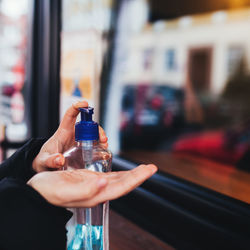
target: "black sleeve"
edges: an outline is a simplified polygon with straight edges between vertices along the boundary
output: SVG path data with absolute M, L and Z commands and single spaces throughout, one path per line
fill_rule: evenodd
M 14 250 L 18 249 L 33 250 L 66 250 L 66 232 L 65 225 L 70 218 L 72 213 L 63 208 L 54 206 L 50 204 L 35 190 L 23 182 L 19 180 L 11 178 L 6 178 L 0 181 L 0 250 Z
M 32 164 L 33 160 L 38 153 L 39 153 L 40 149 L 44 143 L 45 143 L 46 139 L 31 139 L 31 140 L 27 142 L 24 146 L 19 149 L 9 158 L 3 162 L 0 166 L 0 180 L 1 180 L 6 177 L 10 177 L 17 178 L 26 182 L 32 177 L 35 173 L 32 168 Z

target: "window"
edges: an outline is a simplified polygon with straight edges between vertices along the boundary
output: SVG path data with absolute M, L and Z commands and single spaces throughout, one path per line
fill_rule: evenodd
M 10 143 L 17 143 L 24 142 L 30 135 L 29 128 L 29 122 L 27 118 L 29 115 L 29 108 L 27 102 L 28 97 L 25 89 L 27 80 L 26 70 L 27 58 L 28 41 L 30 37 L 28 33 L 31 24 L 29 20 L 31 1 L 27 0 L 0 0 L 0 55 L 1 53 L 0 62 L 0 128 L 1 132 L 0 138 L 0 142 L 7 141 Z M 0 149 L 0 161 L 11 155 L 14 151 L 14 149 Z
M 148 6 L 147 2 L 142 0 L 135 6 L 135 1 L 125 1 L 121 8 L 117 26 L 117 34 L 110 80 L 105 126 L 109 139 L 111 150 L 121 156 L 136 162 L 155 163 L 159 168 L 161 173 L 167 173 L 250 204 L 250 142 L 249 138 L 250 96 L 249 54 L 243 52 L 250 50 L 250 35 L 248 31 L 250 26 L 250 8 L 223 10 L 218 11 L 202 12 L 197 15 L 192 14 L 187 17 L 181 16 L 151 23 L 147 18 L 140 18 L 140 24 L 136 30 L 131 28 L 136 17 L 135 13 L 130 9 L 140 6 L 140 12 L 142 16 L 147 16 L 149 7 L 158 9 L 154 4 Z M 123 65 L 127 64 L 132 65 L 131 58 L 131 53 L 144 53 L 140 57 L 145 59 L 140 66 L 129 70 L 136 71 L 138 67 L 144 69 L 145 74 L 133 72 L 133 77 L 128 77 L 129 72 L 125 71 Z M 166 74 L 174 70 L 176 74 Z M 150 46 L 150 50 L 141 50 Z M 177 54 L 178 56 L 178 71 L 177 68 Z M 149 66 L 153 71 L 148 72 Z
M 60 75 L 61 79 L 60 98 L 60 113 L 61 119 L 66 110 L 72 103 L 82 99 L 82 98 L 88 101 L 90 105 L 95 107 L 95 120 L 98 120 L 99 115 L 100 87 L 100 80 L 102 67 L 108 46 L 108 34 L 110 26 L 110 22 L 112 7 L 112 1 L 110 0 L 93 1 L 89 0 L 62 0 L 62 31 L 61 62 L 61 70 Z

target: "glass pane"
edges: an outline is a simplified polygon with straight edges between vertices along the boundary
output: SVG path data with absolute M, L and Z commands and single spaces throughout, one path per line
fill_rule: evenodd
M 108 100 L 108 110 L 105 123 L 105 128 L 109 137 L 109 144 L 112 151 L 137 162 L 155 163 L 162 173 L 169 173 L 243 201 L 250 203 L 250 100 L 250 7 L 234 4 L 214 4 L 208 0 L 202 7 L 199 1 L 191 6 L 184 5 L 182 11 L 191 14 L 186 16 L 174 9 L 175 4 L 159 3 L 161 7 L 157 7 L 153 0 L 149 3 L 143 0 L 128 0 L 122 2 L 117 27 L 117 34 Z M 155 21 L 158 16 L 161 20 Z
M 30 0 L 1 0 L 0 3 L 0 79 L 0 127 L 1 131 L 0 140 L 2 141 L 6 139 L 10 142 L 24 142 L 27 138 L 27 126 L 24 115 L 25 109 L 25 99 L 24 92 L 26 77 L 26 65 L 27 47 L 28 25 L 28 19 L 30 8 Z M 6 158 L 2 154 L 0 158 Z
M 60 98 L 61 102 L 60 107 L 61 118 L 68 107 L 77 100 L 84 99 L 88 101 L 90 105 L 95 107 L 95 119 L 97 120 L 99 116 L 98 112 L 100 93 L 100 80 L 102 67 L 104 58 L 108 45 L 108 35 L 110 24 L 112 1 L 110 0 L 97 0 L 93 1 L 89 0 L 63 0 L 63 22 L 62 35 L 61 64 L 61 93 Z

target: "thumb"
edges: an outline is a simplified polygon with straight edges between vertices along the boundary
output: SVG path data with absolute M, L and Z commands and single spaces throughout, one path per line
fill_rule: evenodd
M 63 155 L 59 153 L 54 154 L 48 155 L 47 155 L 43 158 L 42 163 L 43 166 L 50 168 L 59 168 L 63 166 L 65 162 L 65 159 Z

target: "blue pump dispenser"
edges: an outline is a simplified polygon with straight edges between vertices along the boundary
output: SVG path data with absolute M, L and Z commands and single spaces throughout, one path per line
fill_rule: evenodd
M 98 123 L 97 123 L 92 120 L 92 116 L 94 113 L 94 109 L 91 107 L 87 107 L 89 108 L 79 108 L 81 115 L 81 121 L 75 124 L 75 139 L 76 141 L 95 140 L 99 140 L 99 136 Z

